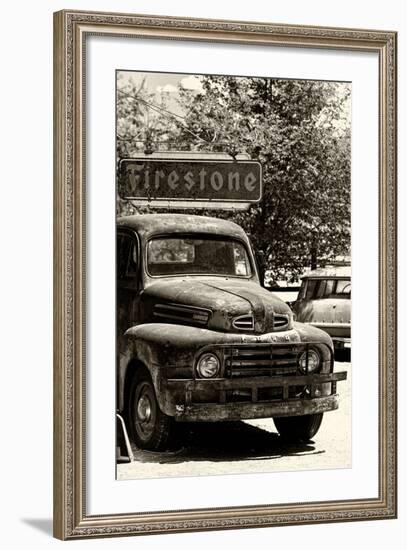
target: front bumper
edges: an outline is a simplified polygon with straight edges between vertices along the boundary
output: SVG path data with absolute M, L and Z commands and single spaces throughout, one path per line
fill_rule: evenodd
M 338 381 L 346 380 L 347 372 L 294 376 L 257 377 L 229 379 L 202 379 L 184 380 L 173 379 L 163 380 L 157 396 L 161 410 L 179 421 L 220 421 L 289 416 L 295 416 L 328 412 L 338 408 L 338 396 L 336 392 L 336 385 Z M 231 397 L 241 391 L 244 399 L 235 400 Z M 293 395 L 292 389 L 304 388 L 300 395 Z

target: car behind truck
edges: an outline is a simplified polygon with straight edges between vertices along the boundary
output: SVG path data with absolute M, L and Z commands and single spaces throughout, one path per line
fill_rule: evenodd
M 309 440 L 318 432 L 324 413 L 338 408 L 337 382 L 346 379 L 346 372 L 335 372 L 332 340 L 328 334 L 312 326 L 294 322 L 292 312 L 285 303 L 260 286 L 252 245 L 243 229 L 234 223 L 210 217 L 175 214 L 147 214 L 120 218 L 117 223 L 117 407 L 125 419 L 133 442 L 140 448 L 157 451 L 167 448 L 176 422 L 225 421 L 272 417 L 278 431 L 283 437 L 293 440 Z
M 336 351 L 350 350 L 351 344 L 351 272 L 350 265 L 342 265 L 340 266 L 330 266 L 312 271 L 302 277 L 302 283 L 298 297 L 292 306 L 293 311 L 298 321 L 315 326 L 325 331 L 331 336 Z

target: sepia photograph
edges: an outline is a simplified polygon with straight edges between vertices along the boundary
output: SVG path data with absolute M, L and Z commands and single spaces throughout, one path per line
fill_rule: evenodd
M 351 83 L 342 82 L 147 72 L 117 70 L 116 75 L 117 226 L 116 235 L 117 473 L 118 480 L 166 477 L 346 468 L 351 466 Z
M 54 535 L 61 539 L 253 528 L 395 518 L 397 514 L 396 177 L 396 33 L 392 31 L 64 10 L 54 15 Z

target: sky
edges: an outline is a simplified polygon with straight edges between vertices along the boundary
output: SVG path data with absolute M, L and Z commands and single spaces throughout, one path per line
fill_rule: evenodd
M 118 71 L 117 79 L 118 90 L 129 82 L 133 82 L 136 86 L 140 86 L 144 79 L 144 85 L 147 92 L 155 94 L 155 102 L 160 104 L 163 96 L 165 97 L 165 102 L 168 109 L 176 114 L 183 114 L 177 100 L 178 96 L 178 86 L 180 85 L 186 89 L 198 92 L 202 91 L 202 87 L 199 76 L 170 73 L 153 73 L 133 71 Z
M 200 75 L 135 71 L 127 71 L 121 70 L 117 72 L 117 86 L 119 90 L 131 82 L 137 87 L 141 85 L 144 79 L 144 85 L 146 92 L 154 94 L 153 103 L 160 105 L 165 104 L 165 108 L 176 115 L 183 115 L 185 114 L 180 105 L 178 99 L 178 87 L 181 86 L 185 89 L 193 91 L 197 93 L 203 91 Z M 339 132 L 345 128 L 350 126 L 351 120 L 351 103 L 350 101 L 342 105 L 342 117 L 335 122 Z M 338 88 L 337 93 L 339 97 L 346 93 L 346 89 L 352 84 L 343 82 Z M 324 123 L 323 117 L 321 117 L 321 124 Z
M 199 91 L 203 89 L 199 77 L 200 76 L 170 73 L 161 73 L 130 71 L 118 71 L 118 84 L 119 86 L 121 81 L 124 82 L 130 80 L 140 85 L 144 78 L 147 91 L 158 94 L 162 92 L 169 93 L 177 93 L 177 86 L 180 85 L 184 88 Z

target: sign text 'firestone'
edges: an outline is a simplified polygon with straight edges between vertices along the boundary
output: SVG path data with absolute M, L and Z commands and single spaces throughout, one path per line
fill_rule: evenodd
M 258 202 L 261 198 L 261 164 L 255 161 L 215 161 L 144 159 L 125 159 L 120 162 L 119 194 L 122 198 L 162 200 L 204 200 Z

